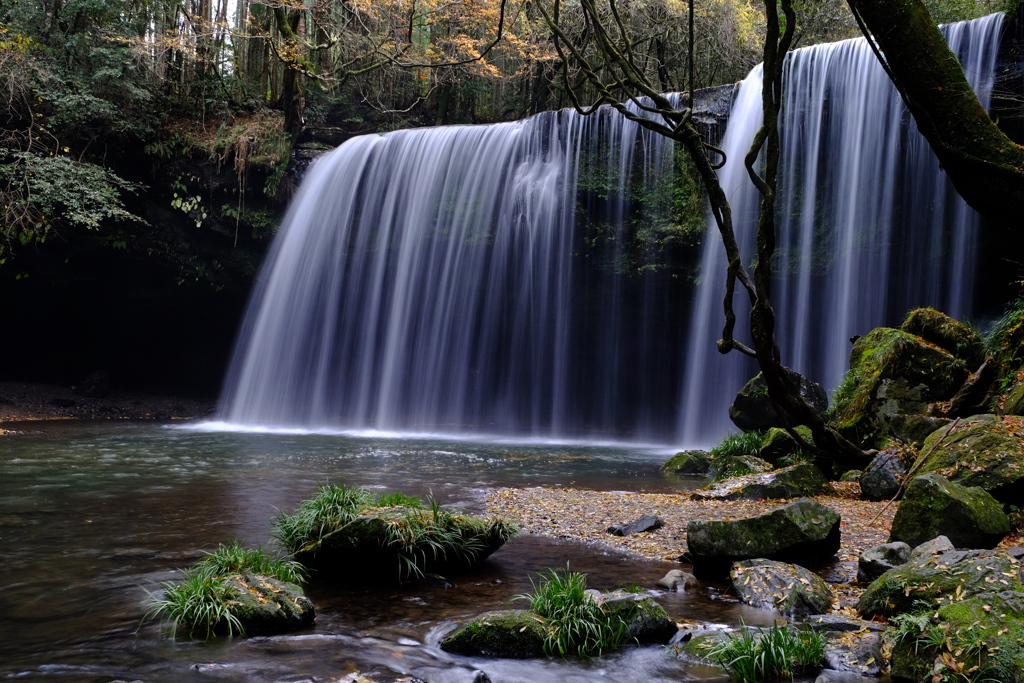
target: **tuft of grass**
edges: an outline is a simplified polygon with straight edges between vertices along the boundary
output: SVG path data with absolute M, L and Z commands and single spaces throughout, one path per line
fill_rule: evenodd
M 240 621 L 230 610 L 230 604 L 238 598 L 236 591 L 228 582 L 229 577 L 246 572 L 260 574 L 291 583 L 302 583 L 305 577 L 305 569 L 294 560 L 272 556 L 261 548 L 245 549 L 237 539 L 221 545 L 206 558 L 184 571 L 184 578 L 180 583 L 168 582 L 162 584 L 163 598 L 152 594 L 144 621 L 160 616 L 173 623 L 175 628 L 184 628 L 189 634 L 208 639 L 218 632 L 225 632 L 229 635 L 244 635 L 245 631 Z
M 535 583 L 531 577 L 533 592 L 515 596 L 512 600 L 525 600 L 530 604 L 530 609 L 544 619 L 545 636 L 544 651 L 549 656 L 556 654 L 563 656 L 574 654 L 585 658 L 621 647 L 629 638 L 628 614 L 625 619 L 622 614 L 613 614 L 603 610 L 594 597 L 586 592 L 586 574 L 570 572 L 568 566 L 564 572 L 553 570 L 546 576 L 540 575 Z
M 727 435 L 715 446 L 710 450 L 710 454 L 715 458 L 734 456 L 757 455 L 767 434 L 766 430 L 755 430 L 755 431 L 735 433 Z
M 290 552 L 315 558 L 319 550 L 331 552 L 359 547 L 368 550 L 376 546 L 388 557 L 396 557 L 399 581 L 421 576 L 431 563 L 472 564 L 519 533 L 519 526 L 511 521 L 497 518 L 481 521 L 457 510 L 442 507 L 434 497 L 429 497 L 426 505 L 418 498 L 398 492 L 377 497 L 365 489 L 333 485 L 319 485 L 312 497 L 300 503 L 293 514 L 280 513 L 275 520 L 275 537 Z M 375 514 L 380 519 L 368 524 L 366 517 L 360 518 L 363 512 Z
M 717 661 L 730 670 L 740 683 L 758 683 L 762 681 L 792 681 L 795 675 L 819 668 L 824 655 L 825 637 L 821 633 L 793 629 L 787 626 L 774 626 L 768 629 L 756 629 L 742 628 L 738 636 L 729 633 L 728 640 L 713 645 L 707 652 L 708 657 Z

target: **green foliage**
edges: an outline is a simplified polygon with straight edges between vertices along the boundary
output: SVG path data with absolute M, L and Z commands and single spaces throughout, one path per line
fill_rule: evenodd
M 424 507 L 422 501 L 418 496 L 410 496 L 402 492 L 394 492 L 387 494 L 382 494 L 377 501 L 378 507 L 399 507 L 420 508 Z
M 202 562 L 217 576 L 249 571 L 290 583 L 300 584 L 304 582 L 306 575 L 305 567 L 293 559 L 272 556 L 260 547 L 253 549 L 245 549 L 237 539 L 226 544 L 222 544 Z
M 895 615 L 891 620 L 894 630 L 890 637 L 899 642 L 911 639 L 916 653 L 922 649 L 927 652 L 927 658 L 934 661 L 929 680 L 935 683 L 998 683 L 997 679 L 990 677 L 986 671 L 985 664 L 986 645 L 984 635 L 972 627 L 964 629 L 951 629 L 948 624 L 939 625 L 932 623 L 929 610 Z
M 739 635 L 728 634 L 728 639 L 713 645 L 706 651 L 706 656 L 728 668 L 741 683 L 757 683 L 763 681 L 792 681 L 795 675 L 809 672 L 820 667 L 824 655 L 825 637 L 819 632 L 800 630 L 787 626 L 774 626 L 768 629 L 742 628 Z
M 364 488 L 349 488 L 342 484 L 324 484 L 318 486 L 313 496 L 299 503 L 294 513 L 290 514 L 279 513 L 275 520 L 275 536 L 282 545 L 294 553 L 313 553 L 320 548 L 330 534 L 352 522 L 362 510 L 373 505 L 376 501 L 373 495 Z
M 727 435 L 709 451 L 715 459 L 732 456 L 753 455 L 757 454 L 767 434 L 767 430 L 756 430 L 747 432 L 734 433 Z
M 612 613 L 603 609 L 595 598 L 587 592 L 585 574 L 569 571 L 568 567 L 563 571 L 551 570 L 547 576 L 540 575 L 535 583 L 531 577 L 533 592 L 515 596 L 512 600 L 527 600 L 532 611 L 544 618 L 545 637 L 544 650 L 549 657 L 555 654 L 562 656 L 574 654 L 585 658 L 621 647 L 629 638 L 628 620 L 632 614 Z

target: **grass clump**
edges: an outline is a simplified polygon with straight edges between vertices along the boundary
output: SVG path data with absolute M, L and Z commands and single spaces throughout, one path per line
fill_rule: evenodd
M 545 631 L 544 652 L 549 656 L 556 654 L 563 656 L 574 654 L 585 658 L 621 647 L 630 638 L 628 618 L 632 615 L 605 611 L 592 594 L 587 594 L 585 574 L 569 571 L 567 567 L 564 572 L 553 570 L 546 576 L 541 575 L 536 583 L 531 579 L 534 592 L 516 596 L 513 600 L 527 600 L 531 610 L 543 618 Z
M 708 649 L 707 656 L 711 659 L 717 661 L 730 670 L 740 683 L 757 683 L 763 681 L 792 681 L 794 676 L 819 668 L 824 657 L 825 635 L 812 631 L 797 630 L 786 626 L 774 626 L 768 629 L 755 629 L 743 628 L 738 636 L 730 634 L 727 640 L 717 643 Z
M 391 566 L 396 568 L 399 580 L 421 577 L 425 572 L 448 566 L 469 566 L 481 561 L 520 531 L 518 525 L 503 519 L 480 520 L 460 511 L 443 507 L 432 496 L 425 504 L 418 498 L 399 492 L 376 496 L 364 488 L 349 488 L 339 484 L 319 485 L 313 496 L 301 502 L 292 514 L 279 513 L 275 522 L 275 536 L 282 545 L 304 562 L 332 563 L 339 567 L 373 573 Z
M 162 583 L 163 597 L 151 596 L 146 619 L 162 616 L 177 628 L 184 628 L 189 634 L 208 639 L 217 633 L 245 635 L 245 629 L 230 607 L 238 600 L 237 584 L 229 580 L 232 576 L 245 572 L 267 576 L 289 583 L 301 583 L 305 576 L 305 568 L 293 560 L 272 556 L 261 548 L 245 549 L 237 539 L 220 546 L 206 558 L 184 571 L 184 579 L 179 583 L 170 582 Z
M 767 434 L 767 430 L 754 430 L 754 431 L 735 433 L 727 435 L 715 446 L 709 451 L 715 459 L 734 456 L 757 455 Z

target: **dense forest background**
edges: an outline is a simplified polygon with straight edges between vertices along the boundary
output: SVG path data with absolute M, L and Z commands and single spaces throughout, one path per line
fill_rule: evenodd
M 547 27 L 535 1 L 515 0 L 0 0 L 0 82 L 7 112 L 0 119 L 0 299 L 6 324 L 0 347 L 5 361 L 1 379 L 74 383 L 96 368 L 108 371 L 117 385 L 186 393 L 215 394 L 257 269 L 309 158 L 351 136 L 417 126 L 511 120 L 571 104 Z M 759 3 L 746 0 L 694 0 L 693 83 L 697 88 L 735 82 L 760 60 L 765 17 Z M 638 0 L 620 4 L 622 24 L 650 78 L 668 92 L 687 87 L 688 4 L 680 0 Z M 843 1 L 808 0 L 800 5 L 797 46 L 857 36 L 859 30 Z M 1001 1 L 933 0 L 928 4 L 937 21 L 954 21 L 1014 8 Z M 562 29 L 583 37 L 588 28 L 571 3 L 562 4 Z

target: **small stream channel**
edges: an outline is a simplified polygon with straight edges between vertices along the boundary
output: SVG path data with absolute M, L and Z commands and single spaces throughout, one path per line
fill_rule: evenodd
M 728 681 L 722 670 L 682 664 L 664 647 L 629 648 L 618 654 L 588 660 L 502 661 L 453 656 L 439 650 L 436 642 L 458 621 L 507 605 L 510 599 L 531 589 L 530 577 L 546 569 L 566 566 L 588 573 L 590 587 L 606 590 L 635 584 L 651 589 L 672 563 L 641 561 L 585 545 L 535 536 L 520 537 L 492 556 L 480 571 L 452 578 L 455 588 L 366 587 L 317 576 L 306 588 L 317 607 L 317 621 L 310 631 L 270 638 L 220 638 L 204 643 L 175 637 L 156 621 L 143 621 L 148 595 L 222 542 L 238 537 L 248 544 L 271 545 L 270 522 L 278 509 L 289 510 L 320 482 L 339 482 L 438 497 L 444 503 L 482 512 L 485 492 L 495 487 L 568 486 L 593 489 L 661 492 L 692 488 L 697 482 L 663 477 L 657 469 L 667 456 L 665 449 L 599 445 L 504 443 L 421 437 L 228 433 L 150 423 L 54 422 L 6 423 L 23 434 L 2 437 L 0 457 L 0 679 L 60 681 L 243 681 L 291 683 L 338 680 L 355 670 L 386 680 L 417 677 L 429 683 L 469 683 L 480 669 L 495 683 L 577 681 Z M 688 593 L 657 593 L 672 618 L 728 624 L 771 624 L 775 615 L 722 598 L 720 585 Z

